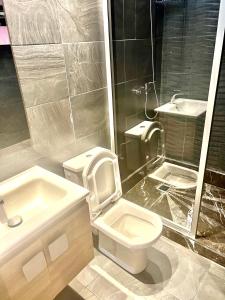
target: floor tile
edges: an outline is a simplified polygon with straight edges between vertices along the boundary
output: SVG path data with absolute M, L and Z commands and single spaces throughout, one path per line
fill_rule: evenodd
M 80 272 L 77 276 L 76 278 L 83 286 L 87 287 L 90 283 L 96 279 L 97 275 L 97 273 L 96 272 L 92 270 L 90 266 L 88 266 Z
M 209 273 L 208 273 L 202 281 L 197 295 L 195 299 L 196 300 L 224 300 L 225 298 L 225 278 L 223 279 Z
M 145 271 L 137 275 L 132 275 L 108 258 L 95 249 L 95 257 L 89 264 L 71 283 L 70 286 L 81 295 L 88 297 L 90 295 L 87 290 L 97 299 L 110 300 L 122 300 L 124 299 L 135 300 L 209 300 L 214 299 L 219 300 L 224 299 L 225 291 L 225 269 L 200 256 L 176 243 L 165 238 L 161 237 L 148 251 L 148 265 Z M 217 299 L 214 295 L 218 295 Z M 87 299 L 92 300 L 92 298 Z

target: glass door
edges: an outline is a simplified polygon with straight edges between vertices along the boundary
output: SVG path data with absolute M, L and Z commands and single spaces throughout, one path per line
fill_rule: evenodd
M 109 0 L 112 37 L 111 35 L 114 91 L 115 136 L 119 161 L 124 194 L 124 198 L 159 214 L 167 225 L 182 231 L 194 234 L 197 225 L 198 209 L 200 204 L 201 186 L 198 173 L 201 154 L 203 134 L 211 79 L 220 4 L 220 0 L 213 1 L 171 0 L 162 1 L 156 0 Z

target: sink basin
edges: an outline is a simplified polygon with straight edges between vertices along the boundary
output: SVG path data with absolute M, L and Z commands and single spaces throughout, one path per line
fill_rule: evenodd
M 23 220 L 25 221 L 32 217 L 34 213 L 35 214 L 39 213 L 48 208 L 56 202 L 63 198 L 66 194 L 66 190 L 65 190 L 50 182 L 42 178 L 38 178 L 25 183 L 4 195 L 3 196 L 5 204 L 4 205 L 6 212 L 9 217 L 11 216 L 18 215 L 22 216 Z
M 200 116 L 206 112 L 207 106 L 207 101 L 198 100 L 181 98 L 177 98 L 174 102 L 174 103 L 169 102 L 155 109 L 155 111 L 162 113 L 173 115 L 178 115 L 188 117 L 196 118 Z
M 76 205 L 82 200 L 86 198 L 88 191 L 82 187 L 71 182 L 38 166 L 36 166 L 5 181 L 0 184 L 0 193 L 1 197 L 4 201 L 4 208 L 8 218 L 18 215 L 22 217 L 23 221 L 18 227 L 13 228 L 9 228 L 7 224 L 0 224 L 0 258 L 17 244 L 43 226 L 50 222 L 54 221 L 59 216 Z

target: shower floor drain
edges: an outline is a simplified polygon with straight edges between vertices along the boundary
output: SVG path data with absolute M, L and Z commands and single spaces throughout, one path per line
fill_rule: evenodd
M 159 185 L 155 188 L 161 192 L 165 193 L 166 192 L 170 189 L 170 186 L 165 184 L 161 184 Z

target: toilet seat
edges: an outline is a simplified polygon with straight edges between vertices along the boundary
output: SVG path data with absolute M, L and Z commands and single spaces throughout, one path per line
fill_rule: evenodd
M 90 212 L 92 216 L 92 219 L 102 211 L 102 209 L 112 202 L 117 201 L 122 195 L 122 191 L 120 175 L 117 156 L 113 153 L 107 149 L 103 149 L 93 156 L 89 163 L 85 166 L 82 174 L 84 186 L 91 192 L 87 197 L 87 200 L 89 204 Z M 106 180 L 105 182 L 104 177 Z
M 121 198 L 122 194 L 120 175 L 117 156 L 105 148 L 94 156 L 85 167 L 82 174 L 84 185 L 90 192 L 89 196 L 87 198 L 89 205 L 92 225 L 104 234 L 125 247 L 131 249 L 142 249 L 147 247 L 158 239 L 162 231 L 162 223 L 160 217 L 154 213 L 128 201 L 123 198 Z M 105 214 L 100 215 L 103 209 L 112 202 L 117 202 Z

